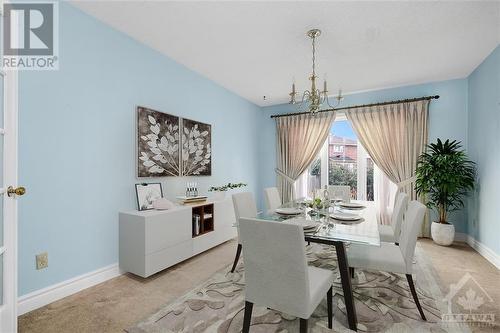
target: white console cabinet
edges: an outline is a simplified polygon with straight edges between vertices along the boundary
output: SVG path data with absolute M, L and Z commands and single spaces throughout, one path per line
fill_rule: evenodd
M 154 210 L 119 212 L 119 263 L 120 269 L 143 277 L 147 277 L 237 236 L 234 226 L 235 218 L 232 202 L 229 198 L 221 201 L 209 201 L 197 204 L 177 206 L 172 209 L 163 211 Z M 196 215 L 200 216 L 201 221 L 196 228 L 194 221 Z

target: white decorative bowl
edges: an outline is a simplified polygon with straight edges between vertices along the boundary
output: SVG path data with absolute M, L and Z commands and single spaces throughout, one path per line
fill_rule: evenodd
M 166 210 L 170 209 L 174 207 L 174 205 L 172 202 L 165 198 L 159 198 L 153 202 L 153 208 L 157 210 Z

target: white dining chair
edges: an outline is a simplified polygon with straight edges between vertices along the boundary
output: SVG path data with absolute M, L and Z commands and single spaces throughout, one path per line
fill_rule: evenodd
M 252 310 L 254 304 L 295 316 L 300 318 L 300 332 L 307 332 L 307 321 L 324 297 L 327 296 L 328 321 L 328 327 L 332 329 L 332 287 L 334 276 L 331 270 L 308 266 L 305 249 L 303 245 L 304 237 L 303 229 L 300 225 L 288 223 L 244 218 L 242 216 L 240 226 L 240 235 L 244 250 L 243 254 L 245 266 L 245 305 L 243 329 L 244 333 L 249 332 Z
M 236 225 L 238 237 L 238 243 L 235 257 L 231 272 L 234 273 L 242 250 L 242 245 L 240 240 L 240 236 L 239 221 L 241 217 L 256 218 L 258 213 L 255 201 L 252 192 L 240 192 L 232 195 L 233 204 L 236 220 Z
M 413 266 L 413 260 L 418 234 L 424 219 L 426 207 L 417 201 L 413 200 L 408 204 L 408 208 L 405 215 L 405 220 L 402 225 L 399 245 L 382 242 L 380 247 L 369 246 L 365 246 L 358 244 L 351 244 L 347 253 L 351 276 L 354 276 L 354 268 L 361 268 L 405 274 L 415 303 L 422 319 L 425 321 L 426 319 L 418 298 L 412 278 Z
M 395 201 L 394 208 L 391 215 L 391 221 L 390 225 L 385 225 L 379 224 L 378 227 L 380 238 L 381 241 L 386 242 L 396 243 L 396 246 L 399 242 L 401 228 L 403 221 L 403 216 L 407 208 L 409 197 L 406 193 L 401 192 L 396 195 Z
M 282 202 L 281 203 L 281 198 L 278 189 L 275 187 L 271 187 L 269 188 L 265 188 L 264 191 L 264 195 L 265 199 L 266 207 L 268 211 L 273 211 L 277 208 L 281 206 Z
M 350 202 L 351 198 L 351 190 L 350 186 L 346 185 L 329 185 L 328 188 L 329 195 L 330 199 L 341 199 L 345 202 Z

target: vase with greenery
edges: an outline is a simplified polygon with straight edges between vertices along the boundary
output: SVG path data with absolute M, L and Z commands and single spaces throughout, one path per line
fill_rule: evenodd
M 438 216 L 438 221 L 431 224 L 431 234 L 434 241 L 441 245 L 450 245 L 453 241 L 455 231 L 453 226 L 448 219 L 449 213 L 458 210 L 464 206 L 464 199 L 468 192 L 474 188 L 475 180 L 475 163 L 468 159 L 467 155 L 461 148 L 460 142 L 447 140 L 443 142 L 438 138 L 436 143 L 432 143 L 427 146 L 427 151 L 420 156 L 417 164 L 416 173 L 416 185 L 415 187 L 417 194 L 426 196 L 428 208 L 437 210 Z

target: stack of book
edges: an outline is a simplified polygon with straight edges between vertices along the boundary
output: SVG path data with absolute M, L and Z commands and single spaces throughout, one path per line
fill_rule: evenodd
M 186 204 L 193 203 L 203 202 L 207 200 L 207 196 L 178 196 L 177 198 L 182 204 Z

